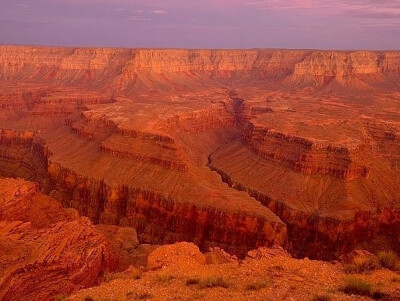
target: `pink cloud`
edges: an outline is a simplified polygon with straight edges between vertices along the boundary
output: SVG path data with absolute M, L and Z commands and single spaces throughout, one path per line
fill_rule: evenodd
M 155 10 L 153 10 L 152 13 L 155 14 L 163 15 L 168 14 L 165 10 L 157 9 Z
M 327 5 L 327 1 L 309 0 L 286 0 L 282 1 L 276 0 L 252 0 L 248 1 L 242 1 L 242 3 L 252 6 L 268 9 L 302 9 L 315 8 L 326 7 Z

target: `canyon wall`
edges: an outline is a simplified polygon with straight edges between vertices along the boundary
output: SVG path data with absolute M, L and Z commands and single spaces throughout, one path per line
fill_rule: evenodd
M 257 82 L 261 84 L 284 83 L 291 85 L 321 85 L 334 79 L 341 85 L 348 85 L 362 87 L 375 86 L 377 80 L 382 85 L 382 79 L 386 79 L 388 87 L 398 84 L 398 80 L 390 75 L 399 73 L 400 53 L 392 51 L 385 52 L 363 51 L 324 51 L 302 50 L 209 50 L 157 49 L 122 49 L 35 47 L 13 46 L 0 46 L 0 79 L 9 82 L 30 82 L 82 86 L 94 89 L 102 89 L 112 94 L 128 95 L 151 89 L 170 90 L 176 87 L 183 89 L 215 86 L 215 83 L 225 84 L 234 82 L 241 83 Z
M 301 137 L 292 136 L 278 131 L 249 123 L 242 135 L 243 141 L 256 153 L 261 157 L 268 159 L 274 160 L 280 164 L 287 166 L 298 172 L 311 175 L 313 174 L 328 175 L 343 179 L 351 180 L 361 177 L 367 178 L 368 174 L 368 168 L 364 166 L 359 166 L 350 159 L 350 151 L 345 147 L 325 142 L 314 141 Z
M 299 258 L 308 257 L 314 259 L 330 260 L 338 258 L 341 254 L 345 254 L 356 248 L 370 249 L 371 251 L 375 251 L 381 248 L 387 248 L 399 251 L 399 246 L 398 234 L 400 230 L 400 210 L 397 208 L 383 208 L 376 211 L 357 211 L 353 218 L 343 219 L 334 218 L 317 211 L 311 212 L 303 211 L 293 207 L 282 200 L 278 199 L 273 199 L 264 192 L 253 188 L 249 187 L 250 183 L 242 183 L 234 180 L 224 171 L 210 163 L 211 168 L 220 174 L 223 180 L 230 186 L 241 191 L 244 191 L 261 202 L 279 216 L 287 225 L 289 241 L 287 249 L 293 256 Z

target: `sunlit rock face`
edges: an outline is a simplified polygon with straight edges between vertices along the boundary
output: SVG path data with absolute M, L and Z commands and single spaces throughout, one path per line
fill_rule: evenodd
M 195 50 L 55 48 L 1 46 L 0 51 L 0 176 L 20 177 L 40 183 L 40 189 L 66 207 L 72 207 L 95 222 L 136 228 L 140 242 L 160 244 L 191 240 L 203 250 L 217 246 L 242 257 L 251 249 L 278 244 L 288 248 L 293 255 L 320 258 L 334 258 L 341 253 L 368 242 L 371 247 L 387 246 L 399 250 L 399 144 L 400 52 L 284 50 Z
M 106 247 L 105 237 L 98 232 L 87 217 L 79 217 L 75 210 L 69 209 L 63 209 L 57 201 L 40 193 L 38 184 L 19 179 L 0 178 L 0 244 L 2 252 L 0 252 L 0 300 L 50 300 L 57 294 L 67 294 L 75 292 L 79 289 L 92 285 L 96 282 L 99 275 L 114 265 L 109 251 Z

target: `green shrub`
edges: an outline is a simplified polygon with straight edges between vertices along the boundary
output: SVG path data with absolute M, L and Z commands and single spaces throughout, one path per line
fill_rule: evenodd
M 218 264 L 219 262 L 217 256 L 215 252 L 210 252 L 212 253 L 208 254 L 207 259 L 207 263 L 210 264 Z
M 172 280 L 174 278 L 170 275 L 166 274 L 158 274 L 157 276 L 157 280 L 162 283 L 166 283 Z
M 142 294 L 138 294 L 135 299 L 138 300 L 144 300 L 151 299 L 152 297 L 152 295 L 148 293 L 140 293 Z
M 229 286 L 229 284 L 221 277 L 210 277 L 203 280 L 202 280 L 200 284 L 202 288 L 210 288 L 219 287 L 228 288 Z
M 105 282 L 110 282 L 116 279 L 133 279 L 135 280 L 140 279 L 141 276 L 143 272 L 142 270 L 134 268 L 128 268 L 130 269 L 120 273 L 109 273 L 105 274 L 104 279 Z
M 345 285 L 343 288 L 343 292 L 347 294 L 351 294 L 365 296 L 371 296 L 373 292 L 372 289 L 372 285 L 368 282 L 360 278 L 351 276 L 347 276 L 349 277 L 345 277 L 344 282 L 345 280 Z
M 124 295 L 128 298 L 126 299 L 132 299 L 135 295 L 135 293 L 131 291 L 128 292 Z
M 141 275 L 142 275 L 143 271 L 139 269 L 134 269 L 136 270 L 131 271 L 124 278 L 138 280 L 136 279 L 140 279 Z M 121 276 L 120 278 L 122 278 Z
M 274 265 L 276 266 L 272 266 L 272 269 L 279 271 L 283 271 L 284 269 L 282 265 Z
M 396 253 L 392 251 L 379 251 L 377 255 L 379 262 L 381 266 L 391 270 L 397 270 L 399 267 L 399 259 Z
M 251 283 L 247 285 L 246 286 L 246 290 L 258 290 L 266 287 L 267 285 L 268 284 L 264 281 L 258 281 Z
M 351 263 L 344 265 L 344 272 L 349 273 L 362 273 L 368 271 L 374 270 L 380 268 L 380 263 L 378 259 L 374 256 L 364 256 L 360 255 L 355 257 L 354 258 Z
M 55 296 L 54 297 L 54 301 L 62 301 L 66 300 L 67 296 L 63 294 L 59 294 Z
M 200 280 L 197 278 L 189 278 L 188 280 L 187 278 L 186 285 L 187 286 L 196 285 L 200 283 Z
M 352 276 L 348 276 L 343 280 L 345 281 L 345 285 L 342 289 L 343 292 L 347 294 L 355 295 L 366 296 L 370 297 L 374 299 L 381 299 L 385 295 L 381 292 L 373 288 L 372 284 L 360 278 Z

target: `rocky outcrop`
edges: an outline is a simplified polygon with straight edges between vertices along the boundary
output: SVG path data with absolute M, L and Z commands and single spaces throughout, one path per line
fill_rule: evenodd
M 275 257 L 284 257 L 291 258 L 291 256 L 286 250 L 279 246 L 274 246 L 270 248 L 268 248 L 264 247 L 249 251 L 247 254 L 246 259 L 253 259 L 260 260 L 266 258 L 271 259 Z
M 172 245 L 166 245 L 158 248 L 149 254 L 147 268 L 151 270 L 159 269 L 173 265 L 181 265 L 183 264 L 191 266 L 205 265 L 206 259 L 204 255 L 200 251 L 197 246 L 191 243 L 184 242 L 180 242 Z
M 3 249 L 0 262 L 6 262 L 6 266 L 1 266 L 0 291 L 1 300 L 50 300 L 50 296 L 57 294 L 67 294 L 94 284 L 99 274 L 106 266 L 104 261 L 106 253 L 104 238 L 93 230 L 89 219 L 84 218 L 69 222 L 57 222 L 52 228 L 40 230 L 33 229 L 29 223 L 16 222 L 0 222 L 0 243 Z
M 107 249 L 111 251 L 111 256 L 114 256 L 113 261 L 118 263 L 117 270 L 122 271 L 128 269 L 129 267 L 138 263 L 137 257 L 139 242 L 135 228 L 112 225 L 98 224 L 94 227 L 106 238 L 106 245 Z
M 37 184 L 17 179 L 8 179 L 0 178 L 0 244 L 2 251 L 0 255 L 0 300 L 49 300 L 57 294 L 68 294 L 77 290 L 94 284 L 99 275 L 114 264 L 110 259 L 109 252 L 106 248 L 105 238 L 96 230 L 88 218 L 79 218 L 75 211 L 62 209 L 59 203 L 52 199 L 41 194 Z

